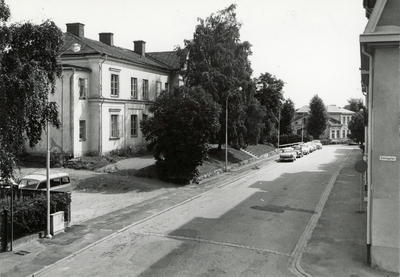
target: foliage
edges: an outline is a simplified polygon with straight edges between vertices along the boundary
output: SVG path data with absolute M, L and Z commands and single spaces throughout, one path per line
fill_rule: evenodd
M 266 108 L 260 104 L 258 100 L 252 97 L 247 104 L 245 124 L 247 131 L 246 144 L 256 145 L 260 141 L 263 129 L 264 129 L 264 119 L 266 115 Z
M 240 33 L 241 23 L 237 21 L 235 12 L 236 6 L 234 4 L 214 14 L 212 14 L 204 20 L 199 18 L 199 23 L 195 28 L 193 39 L 184 41 L 185 45 L 184 49 L 178 49 L 178 53 L 181 57 L 182 69 L 182 74 L 184 79 L 185 85 L 189 87 L 202 86 L 207 93 L 211 95 L 213 100 L 221 106 L 221 112 L 219 115 L 219 122 L 221 126 L 225 125 L 225 119 L 226 101 L 229 96 L 229 112 L 229 139 L 234 144 L 244 144 L 243 140 L 246 135 L 246 128 L 244 122 L 245 112 L 246 94 L 249 95 L 254 88 L 250 77 L 252 73 L 251 65 L 248 58 L 251 53 L 251 46 L 249 42 L 240 42 Z M 218 142 L 220 149 L 225 140 L 225 128 L 220 128 L 213 138 Z M 242 91 L 237 90 L 238 87 L 243 87 Z
M 327 109 L 326 108 L 323 101 L 318 95 L 314 95 L 310 102 L 310 106 L 308 119 L 306 125 L 306 129 L 307 131 L 313 138 L 318 139 L 320 135 L 324 133 L 327 127 L 328 119 Z
M 278 129 L 279 112 L 281 107 L 281 103 L 283 100 L 283 95 L 282 90 L 284 86 L 284 82 L 269 73 L 265 73 L 260 75 L 260 77 L 255 79 L 258 89 L 255 94 L 255 97 L 266 110 L 266 115 L 264 119 L 264 124 L 265 124 L 262 136 L 264 141 L 269 141 L 268 137 L 271 137 L 273 132 Z
M 0 172 L 2 177 L 12 176 L 17 157 L 22 153 L 25 137 L 27 138 L 32 148 L 39 140 L 48 120 L 56 127 L 61 126 L 58 117 L 57 106 L 55 102 L 48 102 L 48 93 L 54 93 L 56 80 L 61 74 L 57 66 L 58 56 L 63 37 L 61 30 L 52 21 L 46 21 L 39 25 L 35 25 L 29 22 L 21 24 L 11 24 L 9 28 L 5 24 L 8 18 L 6 7 L 3 0 L 0 4 L 0 19 L 4 20 L 0 30 L 0 158 Z
M 349 138 L 354 140 L 357 142 L 364 143 L 365 139 L 365 134 L 364 119 L 364 115 L 362 111 L 359 111 L 352 116 L 351 120 L 348 125 L 349 130 L 352 131 L 348 135 Z
M 209 143 L 211 135 L 220 129 L 218 118 L 220 111 L 218 104 L 214 102 L 210 95 L 205 92 L 201 87 L 189 88 L 182 86 L 171 91 L 164 91 L 156 100 L 154 104 L 149 110 L 155 116 L 145 121 L 141 121 L 141 129 L 147 141 L 150 141 L 149 147 L 154 153 L 159 178 L 162 180 L 182 184 L 188 183 L 191 180 L 198 174 L 197 167 L 202 164 L 207 157 L 207 152 L 209 148 Z
M 13 217 L 14 223 L 13 228 L 13 234 L 14 240 L 46 229 L 47 223 L 46 217 L 47 213 L 47 198 L 45 193 L 42 194 L 39 194 L 32 197 L 26 197 L 22 199 L 14 199 L 13 206 Z M 65 211 L 65 221 L 72 221 L 68 216 L 68 211 L 71 201 L 71 194 L 67 193 L 52 193 L 50 199 L 50 212 L 53 213 L 60 211 Z M 0 210 L 0 221 L 3 221 L 4 211 L 5 209 L 10 216 L 10 206 L 3 206 Z M 11 226 L 11 217 L 9 216 L 8 219 L 8 226 Z
M 361 98 L 358 99 L 354 98 L 350 98 L 348 101 L 349 104 L 344 107 L 345 109 L 356 112 L 356 113 L 360 111 L 361 109 L 365 109 L 365 104 L 364 106 L 363 99 Z
M 293 123 L 292 125 L 295 115 L 295 108 L 294 103 L 291 99 L 287 99 L 283 104 L 281 111 L 280 131 L 280 134 L 285 134 L 289 135 L 293 133 Z

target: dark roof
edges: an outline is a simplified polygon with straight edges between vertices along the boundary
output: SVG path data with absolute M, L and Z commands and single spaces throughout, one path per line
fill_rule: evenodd
M 176 54 L 176 52 L 167 52 L 151 53 L 149 57 L 147 57 L 147 53 L 143 56 L 131 50 L 115 46 L 112 46 L 102 42 L 82 37 L 78 37 L 68 32 L 64 34 L 64 38 L 65 42 L 61 50 L 62 56 L 91 55 L 101 54 L 127 61 L 144 66 L 148 66 L 160 69 L 167 70 L 173 70 L 177 69 L 175 64 L 179 64 L 179 58 Z M 80 51 L 76 53 L 68 49 L 68 48 L 75 43 L 77 43 L 81 45 Z M 170 53 L 167 55 L 162 55 L 162 53 Z M 174 62 L 174 55 L 176 60 Z
M 164 52 L 147 52 L 146 55 L 147 56 L 156 60 L 157 61 L 162 63 L 176 70 L 179 70 L 180 68 L 180 59 L 176 51 L 168 51 Z

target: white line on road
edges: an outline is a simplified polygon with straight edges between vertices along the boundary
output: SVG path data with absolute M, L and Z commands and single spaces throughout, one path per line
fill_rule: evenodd
M 256 251 L 263 252 L 271 253 L 273 254 L 285 256 L 292 256 L 289 254 L 273 250 L 265 249 L 242 245 L 229 243 L 225 242 L 220 242 L 209 240 L 198 238 L 172 235 L 168 235 L 157 233 L 148 232 L 144 232 L 142 233 L 132 233 L 139 236 L 154 236 L 167 238 L 171 239 L 182 240 L 199 242 L 218 245 L 226 246 L 230 247 L 239 248 Z

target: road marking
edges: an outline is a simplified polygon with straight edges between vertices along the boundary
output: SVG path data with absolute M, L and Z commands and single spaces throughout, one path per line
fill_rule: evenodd
M 159 233 L 148 232 L 145 232 L 141 233 L 132 233 L 139 236 L 153 236 L 166 238 L 180 240 L 192 241 L 211 244 L 226 246 L 231 247 L 244 249 L 262 252 L 272 253 L 273 254 L 290 257 L 291 255 L 289 254 L 273 250 L 259 248 L 243 245 L 224 242 L 221 242 L 209 240 L 198 238 L 181 236 L 171 235 L 167 235 Z
M 329 182 L 316 207 L 315 212 L 308 223 L 304 231 L 294 249 L 288 262 L 288 268 L 297 276 L 302 276 L 313 277 L 309 274 L 301 267 L 301 262 L 303 253 L 306 247 L 308 242 L 311 238 L 313 232 L 322 214 L 324 208 L 334 184 L 340 172 L 343 167 L 349 156 L 353 150 L 350 150 L 347 154 L 343 161 L 339 167 L 335 172 L 331 178 Z

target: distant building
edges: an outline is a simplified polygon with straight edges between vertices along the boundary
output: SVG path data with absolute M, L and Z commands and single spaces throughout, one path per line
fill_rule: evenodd
M 399 225 L 400 211 L 399 206 L 400 170 L 400 26 L 400 0 L 363 0 L 364 7 L 368 21 L 366 28 L 360 36 L 361 76 L 363 91 L 366 95 L 366 103 L 368 114 L 366 133 L 366 139 L 364 157 L 367 162 L 367 233 L 366 242 L 372 267 L 399 273 L 400 269 L 400 236 Z
M 78 23 L 67 24 L 67 31 L 64 35 L 65 42 L 62 48 L 61 60 L 62 78 L 56 82 L 56 92 L 49 100 L 58 102 L 62 127 L 58 130 L 51 128 L 51 151 L 60 153 L 75 157 L 87 154 L 97 155 L 119 150 L 128 150 L 135 151 L 139 147 L 143 147 L 146 142 L 141 132 L 139 122 L 151 116 L 149 108 L 162 90 L 168 90 L 180 85 L 182 81 L 178 73 L 180 69 L 178 56 L 174 51 L 147 53 L 145 49 L 146 43 L 140 40 L 134 41 L 131 49 L 126 49 L 113 45 L 113 33 L 100 33 L 98 41 L 84 37 L 84 24 Z M 27 152 L 40 153 L 45 153 L 47 148 L 45 137 L 33 150 L 27 147 Z
M 350 134 L 350 130 L 348 129 L 348 125 L 354 112 L 343 108 L 338 107 L 335 105 L 330 105 L 326 107 L 327 109 L 329 119 L 327 128 L 325 132 L 320 137 L 320 139 L 329 139 L 335 143 L 340 143 L 348 141 L 348 134 Z M 294 129 L 298 135 L 307 135 L 306 127 L 309 111 L 309 106 L 304 106 L 296 111 L 294 122 Z

